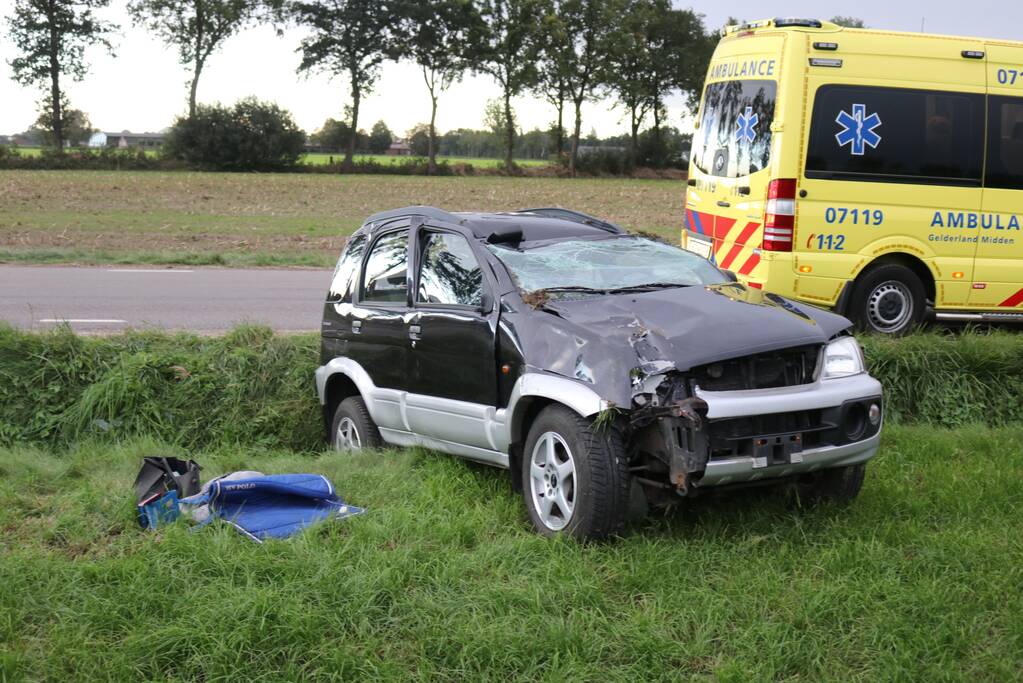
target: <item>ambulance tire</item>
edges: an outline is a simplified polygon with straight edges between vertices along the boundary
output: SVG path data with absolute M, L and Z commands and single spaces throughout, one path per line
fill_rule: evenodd
M 849 311 L 849 316 L 861 331 L 900 336 L 909 332 L 922 322 L 926 308 L 926 295 L 923 283 L 911 269 L 903 265 L 887 263 L 871 267 L 860 276 L 855 284 Z

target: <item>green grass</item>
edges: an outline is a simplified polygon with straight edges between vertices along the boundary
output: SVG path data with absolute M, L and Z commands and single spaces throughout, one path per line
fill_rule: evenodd
M 262 261 L 276 265 L 333 262 L 347 237 L 373 212 L 415 204 L 433 205 L 450 210 L 509 210 L 541 206 L 566 206 L 604 217 L 631 229 L 649 230 L 676 242 L 679 236 L 685 185 L 677 180 L 531 178 L 487 176 L 460 177 L 312 174 L 259 174 L 135 171 L 14 171 L 0 171 L 0 260 L 55 262 L 65 252 L 70 262 L 127 262 L 151 253 L 181 263 L 194 263 L 194 254 L 221 254 L 227 263 L 249 264 Z
M 0 452 L 0 680 L 432 680 L 1009 681 L 1023 672 L 1023 544 L 1018 530 L 1023 493 L 1023 428 L 947 430 L 924 427 L 890 427 L 859 499 L 850 506 L 801 508 L 781 493 L 744 494 L 696 501 L 633 525 L 625 538 L 601 546 L 544 540 L 529 532 L 520 501 L 501 472 L 421 450 L 314 456 L 237 447 L 193 454 L 204 466 L 204 477 L 244 467 L 270 472 L 313 471 L 328 475 L 348 501 L 369 508 L 364 516 L 319 526 L 294 539 L 258 545 L 221 526 L 190 533 L 183 522 L 153 534 L 134 525 L 130 487 L 141 456 L 152 453 L 187 454 L 168 444 L 143 440 L 112 447 L 83 445 L 54 454 L 22 446 Z

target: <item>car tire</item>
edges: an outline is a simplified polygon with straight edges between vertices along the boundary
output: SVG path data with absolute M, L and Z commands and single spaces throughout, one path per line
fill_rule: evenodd
M 599 540 L 621 533 L 630 510 L 631 479 L 627 465 L 625 445 L 620 429 L 612 425 L 598 425 L 563 406 L 555 405 L 546 408 L 536 417 L 529 431 L 522 459 L 523 495 L 530 521 L 537 532 L 545 536 L 568 535 L 581 540 Z
M 330 439 L 331 447 L 337 451 L 348 452 L 360 450 L 366 448 L 379 448 L 384 444 L 376 425 L 370 416 L 365 403 L 361 397 L 354 396 L 345 399 L 338 404 L 333 416 L 330 433 Z
M 856 465 L 827 469 L 819 473 L 809 488 L 808 493 L 811 500 L 821 502 L 828 501 L 843 503 L 851 501 L 857 497 L 862 487 L 865 477 L 866 465 L 861 463 Z
M 902 335 L 910 331 L 923 320 L 926 307 L 926 296 L 924 286 L 919 277 L 908 267 L 897 264 L 882 264 L 870 268 L 862 274 L 855 284 L 851 302 L 850 317 L 859 330 L 884 334 Z

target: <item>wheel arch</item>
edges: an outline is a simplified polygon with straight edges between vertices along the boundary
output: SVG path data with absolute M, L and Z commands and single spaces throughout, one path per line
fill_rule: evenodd
M 926 299 L 932 303 L 936 302 L 936 280 L 934 274 L 925 262 L 918 256 L 899 251 L 894 251 L 882 255 L 872 260 L 857 273 L 853 281 L 854 285 L 859 283 L 865 275 L 875 268 L 884 265 L 901 265 L 911 270 L 920 280 L 924 287 Z

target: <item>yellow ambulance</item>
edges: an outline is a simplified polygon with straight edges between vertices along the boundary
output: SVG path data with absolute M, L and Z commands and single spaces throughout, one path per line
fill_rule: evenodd
M 729 27 L 718 44 L 709 67 L 693 138 L 682 238 L 684 247 L 711 259 L 750 286 L 840 311 L 863 329 L 896 334 L 909 330 L 932 308 L 938 319 L 978 320 L 1023 318 L 1023 43 L 849 28 L 818 20 L 778 18 Z

